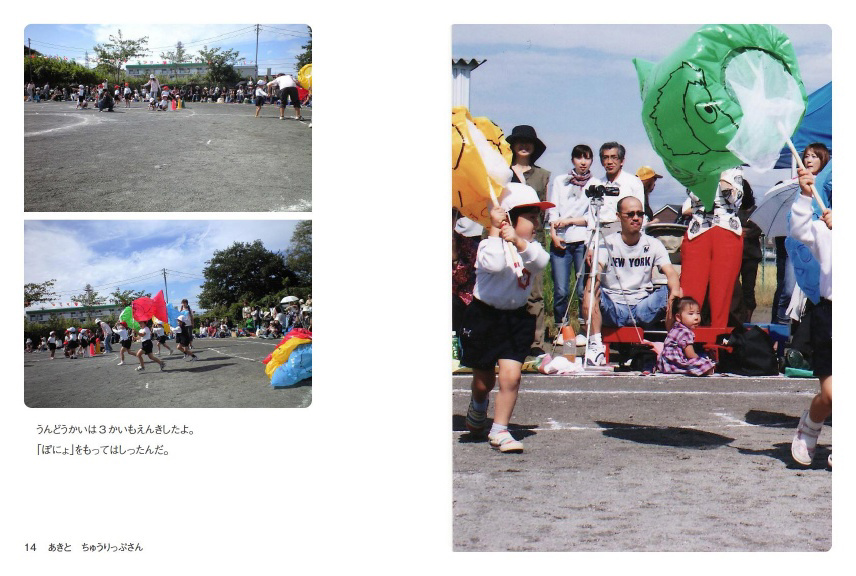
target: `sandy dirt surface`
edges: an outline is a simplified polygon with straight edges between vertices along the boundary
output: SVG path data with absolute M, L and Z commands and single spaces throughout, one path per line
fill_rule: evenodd
M 118 104 L 112 113 L 91 108 L 77 111 L 74 102 L 32 102 L 24 104 L 24 177 L 25 211 L 70 212 L 226 212 L 311 211 L 311 152 L 312 148 L 311 109 L 303 110 L 304 121 L 290 120 L 294 109 L 286 108 L 284 121 L 279 120 L 279 107 L 265 104 L 259 118 L 254 118 L 255 106 L 243 104 L 190 103 L 180 111 L 152 112 L 145 104 L 135 103 L 129 110 Z
M 199 360 L 187 363 L 180 352 L 169 356 L 165 348 L 160 357 L 167 367 L 163 372 L 145 356 L 145 372 L 134 371 L 140 361 L 126 353 L 125 365 L 119 366 L 118 344 L 113 346 L 114 353 L 68 360 L 58 351 L 54 360 L 50 360 L 48 352 L 24 353 L 24 402 L 29 407 L 156 408 L 185 407 L 308 407 L 312 399 L 311 378 L 291 387 L 278 389 L 271 388 L 262 360 L 273 351 L 278 341 L 250 338 L 203 339 L 194 339 L 193 346 Z M 131 350 L 135 355 L 141 344 L 134 342 Z M 175 340 L 167 343 L 175 353 Z
M 465 417 L 470 395 L 470 376 L 453 376 L 453 546 L 456 551 L 822 551 L 831 548 L 831 472 L 826 465 L 832 442 L 831 417 L 824 427 L 813 466 L 806 470 L 792 462 L 789 445 L 800 415 L 818 389 L 817 379 L 645 376 L 616 374 L 607 376 L 559 376 L 525 375 L 510 427 L 526 448 L 522 454 L 501 454 L 466 432 Z M 488 417 L 492 419 L 494 391 Z

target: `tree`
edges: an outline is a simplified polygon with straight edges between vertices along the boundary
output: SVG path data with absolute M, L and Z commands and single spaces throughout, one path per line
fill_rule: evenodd
M 98 298 L 98 294 L 90 284 L 87 284 L 84 289 L 84 293 L 72 297 L 71 300 L 76 303 L 82 304 L 90 322 L 92 321 L 92 309 L 93 307 L 102 303 L 102 299 Z
M 296 70 L 298 73 L 303 66 L 312 62 L 312 31 L 310 27 L 310 38 L 307 44 L 300 47 L 305 51 L 297 56 Z
M 207 77 L 210 82 L 217 85 L 227 85 L 236 83 L 240 78 L 240 76 L 233 66 L 239 58 L 239 51 L 230 50 L 223 51 L 220 47 L 208 49 L 206 44 L 199 52 L 199 56 L 203 62 L 207 63 L 208 69 Z
M 288 270 L 282 254 L 267 250 L 260 240 L 250 243 L 237 242 L 228 248 L 216 251 L 211 259 L 207 261 L 203 273 L 205 280 L 198 298 L 199 307 L 206 309 L 212 309 L 244 301 L 255 302 L 279 291 L 289 283 L 295 281 L 295 274 Z
M 175 51 L 172 51 L 164 53 L 160 53 L 160 57 L 166 60 L 172 64 L 176 64 L 184 62 L 188 55 L 181 41 L 178 41 L 176 45 Z M 176 78 L 178 74 L 177 66 L 173 66 Z
M 143 56 L 148 53 L 147 48 L 148 40 L 147 36 L 137 39 L 124 39 L 119 28 L 117 36 L 111 35 L 109 37 L 110 42 L 96 45 L 93 49 L 99 59 L 110 67 L 111 73 L 115 70 L 116 76 L 116 82 L 120 82 L 120 76 L 122 65 L 130 59 Z
M 311 287 L 312 279 L 312 220 L 305 220 L 298 222 L 292 235 L 289 248 L 286 252 L 285 263 L 287 268 L 295 274 L 298 286 Z
M 27 307 L 40 302 L 48 302 L 54 299 L 57 295 L 52 291 L 56 280 L 52 279 L 42 283 L 29 283 L 24 285 L 24 306 Z
M 122 290 L 119 287 L 110 294 L 110 301 L 122 308 L 130 306 L 133 301 L 141 297 L 151 297 L 151 293 L 148 293 L 142 290 L 137 291 L 129 290 Z

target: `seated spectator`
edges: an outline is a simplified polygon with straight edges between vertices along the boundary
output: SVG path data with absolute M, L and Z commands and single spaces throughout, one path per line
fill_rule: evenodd
M 601 339 L 601 326 L 626 326 L 635 324 L 641 327 L 651 327 L 666 318 L 668 311 L 667 328 L 671 327 L 671 301 L 680 296 L 680 281 L 677 273 L 671 264 L 667 250 L 659 240 L 645 235 L 642 231 L 644 212 L 642 202 L 632 196 L 626 196 L 618 202 L 617 211 L 622 230 L 606 237 L 599 248 L 597 267 L 599 272 L 595 277 L 595 295 L 600 305 L 591 306 L 590 297 L 591 277 L 588 282 L 583 301 L 583 314 L 587 319 L 591 310 L 591 336 L 585 358 L 586 365 L 605 366 L 605 348 Z M 659 267 L 667 279 L 668 286 L 653 287 L 652 274 L 654 266 Z

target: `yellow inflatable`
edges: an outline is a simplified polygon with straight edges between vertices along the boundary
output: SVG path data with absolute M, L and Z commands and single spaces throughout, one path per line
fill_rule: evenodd
M 303 88 L 307 90 L 311 90 L 312 82 L 312 64 L 310 63 L 305 65 L 299 70 L 298 75 L 298 82 Z
M 293 337 L 288 339 L 285 343 L 275 349 L 271 356 L 271 360 L 266 365 L 265 371 L 269 379 L 273 376 L 273 374 L 278 367 L 287 361 L 292 351 L 301 344 L 312 342 L 311 339 L 304 339 Z
M 512 175 L 510 168 L 512 153 L 501 129 L 486 117 L 472 118 L 465 107 L 454 107 L 452 111 L 452 203 L 463 215 L 485 226 L 490 226 L 489 209 L 491 202 L 491 190 L 498 199 L 504 187 L 510 180 Z

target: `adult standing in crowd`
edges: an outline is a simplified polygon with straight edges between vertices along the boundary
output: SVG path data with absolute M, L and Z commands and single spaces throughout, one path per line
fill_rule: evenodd
M 760 238 L 762 234 L 761 228 L 749 219 L 756 208 L 756 203 L 753 191 L 748 181 L 743 181 L 744 194 L 741 206 L 737 213 L 743 229 L 743 251 L 740 272 L 732 300 L 732 306 L 731 311 L 736 323 L 750 323 L 754 311 L 757 305 L 755 295 L 755 291 L 758 267 L 762 260 L 762 251 Z
M 285 74 L 279 73 L 275 79 L 267 83 L 268 87 L 276 85 L 280 92 L 280 119 L 284 121 L 284 111 L 290 98 L 294 110 L 294 120 L 302 120 L 300 108 L 300 102 L 297 87 L 297 83 L 291 74 Z
M 109 324 L 99 319 L 95 319 L 95 324 L 100 328 L 101 332 L 101 336 L 105 351 L 105 353 L 111 353 L 113 352 L 111 344 L 112 344 L 112 339 L 113 331 Z
M 653 212 L 650 203 L 650 195 L 653 191 L 656 185 L 657 180 L 663 177 L 658 174 L 649 166 L 642 166 L 637 170 L 636 175 L 642 183 L 644 196 L 644 209 L 649 225 L 660 221 L 654 218 Z
M 536 192 L 540 201 L 545 202 L 550 179 L 550 172 L 534 164 L 546 150 L 546 146 L 537 136 L 535 129 L 528 125 L 518 125 L 513 128 L 511 135 L 505 138 L 512 150 L 511 168 L 513 173 L 512 182 L 520 182 L 533 188 Z M 545 308 L 543 294 L 544 275 L 542 270 L 532 280 L 532 290 L 527 303 L 527 311 L 536 318 L 536 326 L 530 351 L 530 355 L 537 356 L 544 354 Z M 535 239 L 543 245 L 544 241 L 542 229 L 537 229 Z
M 612 233 L 621 231 L 621 223 L 617 215 L 617 206 L 619 201 L 627 196 L 633 196 L 644 206 L 645 201 L 643 185 L 640 179 L 633 174 L 623 171 L 626 154 L 626 148 L 616 141 L 603 143 L 599 150 L 599 157 L 605 172 L 603 181 L 592 182 L 592 184 L 602 184 L 606 186 L 617 187 L 619 191 L 618 196 L 604 196 L 604 201 L 600 213 L 601 229 L 605 237 Z M 596 215 L 591 214 L 592 221 Z
M 581 301 L 584 287 L 583 276 L 583 267 L 588 236 L 587 223 L 590 200 L 585 194 L 585 190 L 591 178 L 590 168 L 593 160 L 593 152 L 590 147 L 584 144 L 578 144 L 573 148 L 571 156 L 573 167 L 568 174 L 559 175 L 553 180 L 547 200 L 556 206 L 545 211 L 551 238 L 550 256 L 554 293 L 554 319 L 557 327 L 561 325 L 566 316 L 570 301 L 571 291 L 569 285 L 572 265 L 576 279 L 575 285 L 577 297 Z

